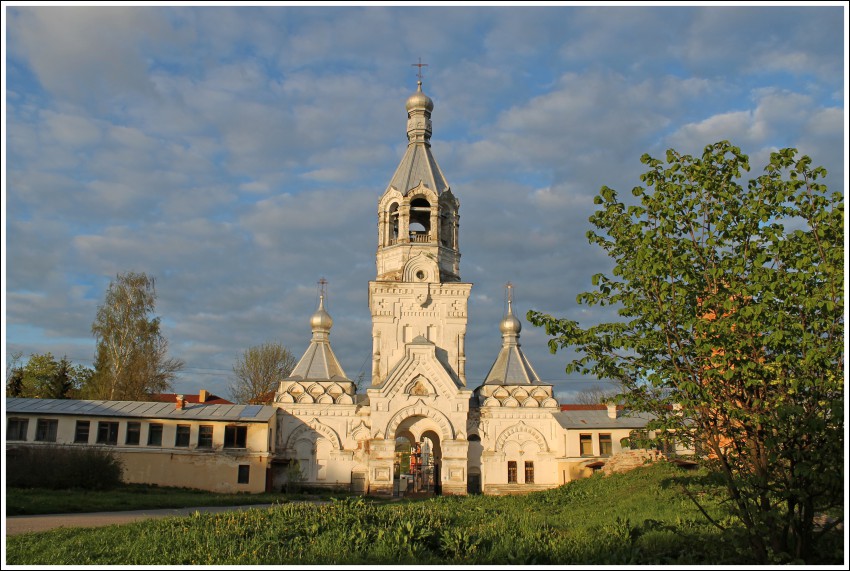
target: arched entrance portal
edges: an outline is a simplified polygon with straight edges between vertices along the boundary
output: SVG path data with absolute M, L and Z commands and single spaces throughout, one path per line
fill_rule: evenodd
M 396 431 L 394 473 L 394 495 L 399 496 L 422 495 L 439 495 L 441 491 L 440 480 L 440 473 L 442 455 L 439 435 L 433 421 L 427 417 L 415 416 L 407 419 L 401 423 Z

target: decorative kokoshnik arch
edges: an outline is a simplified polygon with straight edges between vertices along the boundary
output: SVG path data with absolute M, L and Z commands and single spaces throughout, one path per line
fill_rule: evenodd
M 289 449 L 301 438 L 315 439 L 317 433 L 327 439 L 335 449 L 342 450 L 342 442 L 337 432 L 330 427 L 313 418 L 307 424 L 303 424 L 291 432 L 285 444 L 285 448 Z
M 440 429 L 442 440 L 455 440 L 455 431 L 450 420 L 441 412 L 426 405 L 421 401 L 402 409 L 393 416 L 388 423 L 384 433 L 384 440 L 390 440 L 395 438 L 395 433 L 402 422 L 413 416 L 424 416 L 436 422 Z
M 506 442 L 512 435 L 523 433 L 530 435 L 537 444 L 542 452 L 548 452 L 549 448 L 546 439 L 539 431 L 532 427 L 520 422 L 504 430 L 497 439 L 495 445 L 495 451 L 502 451 Z

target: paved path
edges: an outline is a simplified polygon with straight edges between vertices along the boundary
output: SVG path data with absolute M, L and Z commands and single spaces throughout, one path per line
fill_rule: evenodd
M 275 504 L 258 504 L 242 506 L 194 507 L 174 509 L 158 509 L 134 511 L 58 514 L 16 516 L 9 516 L 5 517 L 6 531 L 6 537 L 30 532 L 40 532 L 62 527 L 96 527 L 127 523 L 148 519 L 190 515 L 197 511 L 214 513 L 235 510 L 245 510 L 253 508 L 269 508 Z

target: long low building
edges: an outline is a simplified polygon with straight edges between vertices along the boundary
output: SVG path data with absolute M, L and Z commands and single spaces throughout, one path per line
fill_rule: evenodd
M 171 403 L 127 401 L 100 401 L 6 398 L 7 431 L 6 446 L 33 445 L 102 446 L 114 450 L 124 465 L 124 482 L 204 489 L 219 492 L 263 492 L 268 486 L 277 424 L 275 407 L 255 405 L 192 404 L 179 400 Z

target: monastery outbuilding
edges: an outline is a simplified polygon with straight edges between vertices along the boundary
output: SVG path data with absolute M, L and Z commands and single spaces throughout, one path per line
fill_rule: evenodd
M 481 386 L 467 386 L 466 365 L 467 304 L 473 285 L 460 279 L 459 202 L 431 152 L 433 101 L 422 90 L 422 82 L 406 102 L 408 147 L 377 204 L 378 226 L 375 280 L 368 283 L 368 302 L 372 319 L 371 385 L 360 394 L 335 357 L 330 339 L 333 321 L 324 306 L 324 289 L 310 323 L 313 338 L 291 375 L 281 381 L 272 406 L 144 403 L 7 399 L 7 444 L 56 444 L 111 446 L 124 457 L 126 481 L 191 486 L 219 491 L 279 490 L 296 478 L 301 484 L 386 496 L 403 493 L 512 494 L 550 488 L 590 474 L 628 445 L 629 434 L 646 426 L 646 420 L 625 415 L 614 406 L 561 407 L 551 385 L 541 380 L 520 347 L 521 322 L 514 314 L 510 285 L 506 313 L 499 324 L 503 344 Z M 81 434 L 81 424 L 93 427 Z

